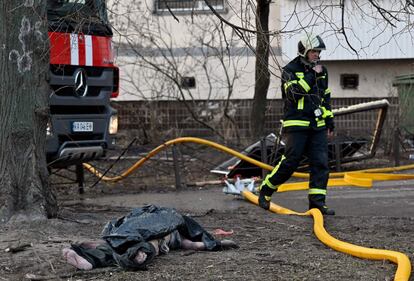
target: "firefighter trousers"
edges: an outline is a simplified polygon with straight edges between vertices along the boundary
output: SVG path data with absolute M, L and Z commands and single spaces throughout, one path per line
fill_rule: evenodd
M 307 129 L 309 130 L 304 130 L 289 132 L 285 133 L 286 137 L 286 141 L 285 152 L 281 159 L 272 172 L 268 174 L 264 182 L 267 186 L 275 190 L 276 190 L 278 185 L 282 184 L 289 179 L 298 166 L 304 155 L 308 157 L 309 161 L 310 176 L 309 183 L 309 198 L 310 208 L 317 207 L 321 207 L 325 205 L 326 189 L 329 176 L 327 129 L 319 130 Z

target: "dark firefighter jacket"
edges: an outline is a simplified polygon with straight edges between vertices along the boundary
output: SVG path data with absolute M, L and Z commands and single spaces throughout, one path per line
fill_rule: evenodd
M 322 73 L 317 73 L 313 70 L 311 65 L 307 65 L 302 62 L 300 57 L 298 56 L 283 68 L 282 77 L 282 97 L 284 100 L 284 112 L 283 127 L 284 131 L 302 130 L 311 128 L 318 130 L 326 128 L 333 130 L 334 126 L 330 103 L 330 95 L 331 91 L 328 87 L 328 75 L 327 70 L 324 66 Z

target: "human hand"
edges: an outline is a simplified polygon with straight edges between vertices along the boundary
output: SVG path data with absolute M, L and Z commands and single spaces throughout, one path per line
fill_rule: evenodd
M 138 251 L 134 259 L 134 261 L 138 264 L 140 264 L 144 263 L 147 257 L 147 254 L 145 252 L 139 251 Z
M 332 129 L 328 129 L 327 131 L 327 135 L 328 139 L 332 139 L 334 136 L 334 131 Z
M 316 65 L 312 68 L 316 73 L 322 73 L 323 72 L 323 68 L 322 65 L 318 65 L 320 64 Z

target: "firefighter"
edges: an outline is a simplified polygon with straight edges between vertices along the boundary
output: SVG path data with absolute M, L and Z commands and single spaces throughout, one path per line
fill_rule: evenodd
M 334 210 L 328 208 L 325 203 L 327 182 L 329 177 L 328 154 L 328 137 L 332 137 L 334 128 L 333 117 L 330 104 L 330 90 L 328 86 L 328 73 L 326 68 L 319 63 L 321 51 L 326 49 L 325 44 L 319 35 L 307 34 L 298 42 L 298 56 L 290 62 L 283 68 L 281 88 L 284 102 L 283 132 L 286 136 L 286 142 L 285 153 L 271 173 L 267 175 L 259 188 L 259 206 L 269 210 L 272 193 L 277 191 L 278 186 L 288 180 L 298 166 L 303 155 L 308 156 L 310 168 L 309 191 L 308 195 L 309 203 L 309 209 L 317 208 L 325 215 L 335 215 Z

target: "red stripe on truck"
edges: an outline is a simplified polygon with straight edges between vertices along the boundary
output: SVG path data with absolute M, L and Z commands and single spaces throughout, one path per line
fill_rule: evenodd
M 91 36 L 80 34 L 75 35 L 75 34 L 55 32 L 49 32 L 50 46 L 50 64 L 67 65 L 93 66 L 102 67 L 114 67 L 111 37 L 95 36 Z M 77 36 L 77 46 L 71 44 L 71 36 L 73 37 Z M 73 53 L 73 58 L 70 54 Z M 92 37 L 88 38 L 85 37 Z
M 67 65 L 70 64 L 71 60 L 70 37 L 68 33 L 49 32 L 50 48 L 50 63 L 53 64 L 63 64 Z

